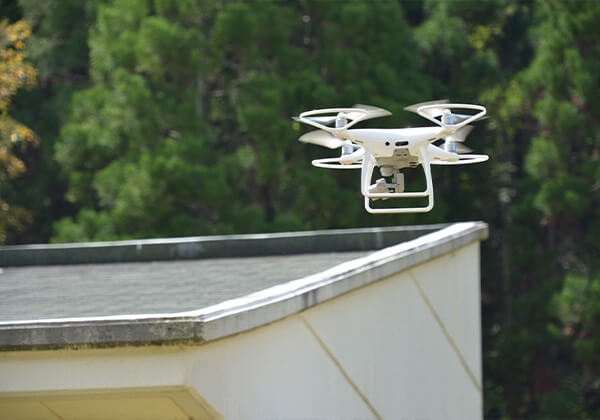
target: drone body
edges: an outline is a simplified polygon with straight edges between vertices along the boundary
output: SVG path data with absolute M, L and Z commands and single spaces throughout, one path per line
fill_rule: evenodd
M 482 154 L 469 154 L 470 150 L 461 144 L 472 129 L 468 124 L 485 117 L 486 111 L 484 106 L 465 104 L 449 104 L 444 101 L 435 101 L 410 106 L 404 109 L 415 112 L 434 123 L 438 126 L 395 129 L 352 129 L 351 127 L 363 120 L 390 115 L 390 111 L 370 106 L 358 105 L 353 108 L 333 108 L 308 111 L 301 114 L 297 120 L 320 129 L 305 134 L 299 138 L 300 141 L 320 145 L 333 149 L 342 147 L 342 155 L 337 158 L 316 159 L 312 162 L 313 166 L 335 169 L 361 169 L 361 192 L 364 197 L 366 210 L 371 213 L 403 213 L 428 212 L 433 208 L 434 202 L 431 164 L 444 165 L 469 164 L 486 161 L 489 157 Z M 422 164 L 426 181 L 426 190 L 418 192 L 405 192 L 402 169 L 413 168 Z M 417 198 L 428 197 L 428 205 L 420 207 L 371 208 L 370 200 L 396 198 Z M 370 184 L 375 166 L 379 167 L 382 177 L 373 184 Z M 476 114 L 468 115 L 451 113 L 452 109 L 475 110 Z M 443 148 L 432 143 L 444 138 Z M 391 177 L 391 182 L 386 181 L 385 177 Z M 335 127 L 327 126 L 335 121 Z

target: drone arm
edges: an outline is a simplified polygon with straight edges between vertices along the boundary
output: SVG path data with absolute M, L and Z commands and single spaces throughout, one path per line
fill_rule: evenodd
M 368 114 L 366 112 L 359 117 L 353 120 L 352 120 L 343 127 L 340 129 L 345 130 L 346 130 L 353 126 L 359 122 L 365 119 L 367 119 Z

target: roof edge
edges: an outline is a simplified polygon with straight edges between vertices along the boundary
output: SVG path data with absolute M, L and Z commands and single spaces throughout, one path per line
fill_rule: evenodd
M 366 285 L 370 284 L 415 266 L 473 243 L 487 239 L 489 232 L 487 224 L 482 222 L 463 222 L 453 224 L 435 232 L 383 249 L 365 257 L 346 262 L 320 273 L 269 288 L 265 290 L 209 307 L 195 313 L 203 323 L 203 341 L 211 341 L 252 329 L 297 313 Z
M 187 237 L 176 238 L 131 240 L 108 242 L 93 242 L 54 244 L 13 245 L 0 247 L 0 267 L 22 266 L 134 262 L 214 258 L 244 257 L 329 252 L 345 252 L 378 249 L 415 238 L 424 234 L 438 230 L 448 226 L 448 224 L 426 225 L 307 231 L 276 233 Z

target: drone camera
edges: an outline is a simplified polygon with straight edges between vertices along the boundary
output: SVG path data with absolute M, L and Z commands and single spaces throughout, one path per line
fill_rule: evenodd
M 380 172 L 382 176 L 387 177 L 392 175 L 393 173 L 393 166 L 389 165 L 383 165 L 381 166 L 380 167 Z
M 388 183 L 384 178 L 377 179 L 374 184 L 370 185 L 368 188 L 369 194 L 376 194 L 399 193 L 404 192 L 405 187 L 404 182 L 404 174 L 400 172 L 397 168 L 393 168 L 387 165 L 379 168 L 382 176 L 392 176 L 392 182 Z M 373 198 L 373 200 L 377 200 L 380 198 Z M 388 198 L 383 198 L 381 199 L 385 200 Z
M 389 193 L 389 187 L 385 180 L 386 179 L 381 178 L 375 181 L 375 183 L 368 187 L 368 190 L 370 194 L 384 194 Z M 375 198 L 372 200 L 378 200 L 381 198 Z M 386 198 L 382 198 L 380 199 L 387 200 L 387 198 Z

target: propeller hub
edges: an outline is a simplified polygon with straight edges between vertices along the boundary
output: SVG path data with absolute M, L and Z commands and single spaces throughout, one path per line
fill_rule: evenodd
M 444 143 L 444 147 L 445 151 L 453 153 L 456 153 L 456 148 L 457 150 L 456 143 L 457 142 L 451 141 L 447 141 Z
M 453 125 L 455 124 L 455 120 L 453 115 L 451 111 L 449 109 L 445 109 L 442 115 L 442 123 L 445 125 Z
M 350 154 L 354 152 L 354 146 L 351 141 L 348 140 L 347 139 L 342 147 L 342 149 L 341 156 L 345 156 Z
M 335 126 L 336 128 L 340 128 L 344 127 L 347 123 L 346 113 L 340 112 L 337 116 L 335 122 Z

